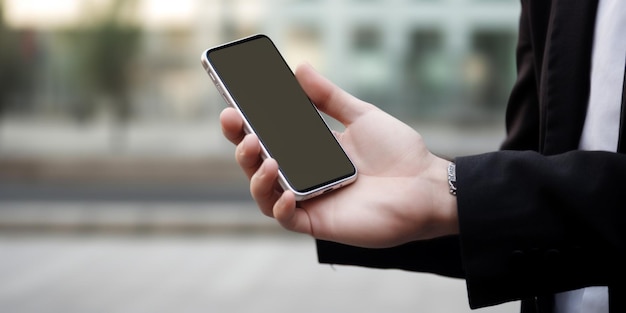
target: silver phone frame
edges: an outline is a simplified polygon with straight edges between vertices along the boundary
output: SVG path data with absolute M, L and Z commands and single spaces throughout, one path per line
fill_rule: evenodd
M 209 51 L 248 40 L 254 37 L 263 36 L 271 40 L 268 36 L 261 34 L 255 34 L 207 49 L 201 54 L 201 63 L 213 83 L 222 97 L 228 105 L 236 110 L 244 122 L 244 130 L 247 134 L 254 133 L 253 129 L 217 73 L 208 59 L 207 55 Z M 306 192 L 300 192 L 296 190 L 291 186 L 280 168 L 278 172 L 278 181 L 283 190 L 289 190 L 293 192 L 297 201 L 303 201 L 321 195 L 348 185 L 354 182 L 357 178 L 358 170 L 354 163 L 344 151 L 354 169 L 354 174 L 339 180 L 331 182 Z M 262 140 L 259 140 L 262 152 L 261 155 L 263 159 L 267 159 L 270 155 Z M 326 126 L 328 130 L 332 132 L 323 116 L 315 106 L 314 106 L 319 116 Z M 341 146 L 338 140 L 337 143 Z

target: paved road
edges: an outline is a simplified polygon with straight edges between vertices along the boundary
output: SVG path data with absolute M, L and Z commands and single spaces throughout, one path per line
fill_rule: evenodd
M 385 312 L 468 312 L 464 282 L 435 276 L 391 270 L 377 270 L 317 264 L 312 240 L 299 235 L 219 234 L 196 236 L 172 236 L 150 235 L 138 236 L 88 235 L 75 236 L 61 235 L 15 235 L 4 233 L 0 238 L 0 311 L 17 313 L 26 312 L 130 312 L 134 313 L 149 312 L 301 312 Z M 518 312 L 518 304 L 512 303 L 474 312 Z
M 390 270 L 378 270 L 317 264 L 313 240 L 307 237 L 286 232 L 260 213 L 250 201 L 163 201 L 29 201 L 22 199 L 18 201 L 0 201 L 0 312 L 61 312 L 65 313 L 116 312 L 229 312 L 321 313 L 326 312 L 392 313 L 397 312 L 469 312 L 464 282 L 431 275 Z M 514 303 L 478 311 L 503 313 L 518 312 L 519 305 Z

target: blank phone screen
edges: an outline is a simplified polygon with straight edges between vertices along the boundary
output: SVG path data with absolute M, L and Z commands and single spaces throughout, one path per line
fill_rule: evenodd
M 291 70 L 269 38 L 259 35 L 241 41 L 210 50 L 207 57 L 229 93 L 269 153 L 277 162 L 281 171 L 289 183 L 296 191 L 306 192 L 351 176 L 356 172 L 354 167 L 312 103 L 300 86 Z

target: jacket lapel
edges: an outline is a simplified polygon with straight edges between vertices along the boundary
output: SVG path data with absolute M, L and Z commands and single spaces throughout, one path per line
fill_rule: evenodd
M 624 125 L 626 122 L 626 65 L 625 69 L 622 93 L 621 111 L 620 122 L 620 130 L 618 144 L 617 152 L 622 153 L 626 153 L 626 126 Z
M 558 154 L 577 149 L 584 124 L 589 93 L 592 46 L 598 0 L 553 0 L 548 23 L 547 35 L 539 88 L 540 104 L 540 151 L 546 155 Z

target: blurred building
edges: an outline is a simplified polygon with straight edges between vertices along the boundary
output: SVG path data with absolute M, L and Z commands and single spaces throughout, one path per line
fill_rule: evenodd
M 501 112 L 514 77 L 514 54 L 519 8 L 517 1 L 444 0 L 340 1 L 285 1 L 275 0 L 269 5 L 271 18 L 261 19 L 260 28 L 273 36 L 294 64 L 302 60 L 309 60 L 342 86 L 362 98 L 406 119 L 459 118 L 475 118 L 480 120 Z
M 395 272 L 317 266 L 311 241 L 267 236 L 287 233 L 257 211 L 249 196 L 247 181 L 232 158 L 233 147 L 221 135 L 217 117 L 224 105 L 200 64 L 200 53 L 209 47 L 259 32 L 271 36 L 292 67 L 307 61 L 342 87 L 418 128 L 433 151 L 452 156 L 496 149 L 503 135 L 503 109 L 515 76 L 514 55 L 519 9 L 519 0 L 44 0 L 0 0 L 0 234 L 1 265 L 0 310 L 11 312 L 74 312 L 97 311 L 133 312 L 184 311 L 248 312 L 252 310 L 287 312 L 357 311 L 362 312 L 467 312 L 464 282 Z M 151 238 L 145 234 L 207 233 L 210 237 Z M 96 233 L 137 234 L 137 237 L 97 238 Z M 488 312 L 520 311 L 515 305 L 484 309 Z M 280 294 L 290 294 L 288 301 L 275 301 Z M 46 235 L 55 232 L 74 235 L 54 237 Z
M 140 44 L 132 64 L 132 104 L 136 118 L 193 119 L 204 116 L 212 118 L 221 104 L 201 71 L 198 61 L 200 52 L 211 46 L 255 33 L 265 33 L 274 39 L 292 66 L 304 61 L 311 63 L 343 87 L 393 113 L 416 118 L 455 115 L 480 119 L 502 109 L 514 77 L 514 48 L 519 8 L 517 1 L 509 0 L 360 0 L 345 1 L 323 0 L 267 0 L 211 1 L 185 0 L 175 1 L 144 0 L 136 2 L 133 21 L 141 28 Z M 86 97 L 76 100 L 77 91 L 72 83 L 72 64 L 77 53 L 59 34 L 72 29 L 84 29 L 92 26 L 89 21 L 97 17 L 99 8 L 114 0 L 84 2 L 66 0 L 57 5 L 35 0 L 5 0 L 5 22 L 14 30 L 24 34 L 23 40 L 30 40 L 37 55 L 35 72 L 34 97 L 14 97 L 12 102 L 32 102 L 13 104 L 14 108 L 29 108 L 33 114 L 44 111 L 69 111 L 99 100 Z M 40 13 L 31 11 L 39 6 Z
M 231 161 L 232 146 L 221 137 L 217 116 L 225 105 L 200 65 L 200 53 L 209 47 L 257 33 L 269 34 L 292 67 L 307 61 L 345 89 L 419 128 L 433 150 L 450 156 L 496 149 L 503 135 L 503 110 L 515 77 L 514 54 L 520 5 L 516 0 L 179 0 L 89 0 L 0 0 L 2 7 L 0 64 L 12 66 L 14 74 L 0 73 L 13 84 L 0 94 L 0 161 L 26 158 L 35 163 L 52 162 L 57 176 L 60 165 L 69 172 L 76 159 L 104 159 L 121 156 L 141 159 L 137 163 L 146 164 L 145 160 L 182 159 L 184 164 L 197 164 L 212 179 L 206 167 L 219 159 Z M 139 171 L 135 163 L 122 162 L 107 166 L 78 166 L 85 176 L 97 175 L 88 171 L 108 168 L 101 176 L 111 175 L 120 166 L 120 172 Z M 157 170 L 169 170 L 168 175 L 197 177 L 201 172 L 188 165 L 184 175 L 179 165 L 167 166 L 154 161 L 147 179 Z M 5 167 L 17 168 L 11 163 Z

